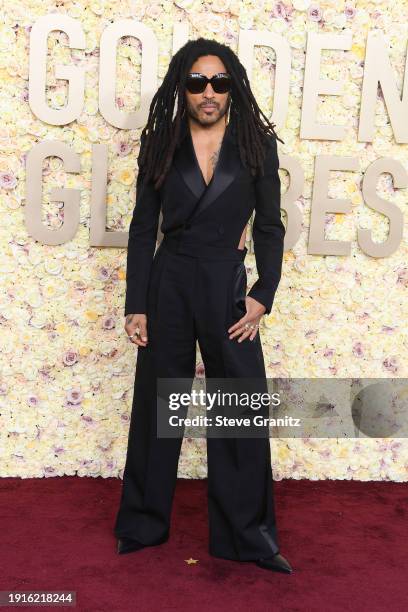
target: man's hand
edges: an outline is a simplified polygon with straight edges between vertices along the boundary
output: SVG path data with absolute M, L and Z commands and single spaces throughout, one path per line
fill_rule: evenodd
M 254 339 L 257 333 L 260 320 L 266 310 L 265 306 L 251 297 L 247 296 L 245 301 L 246 303 L 246 314 L 227 330 L 230 335 L 229 338 L 232 339 L 239 335 L 238 342 L 241 342 L 249 337 L 251 341 Z M 245 328 L 246 324 L 248 324 L 249 328 Z
M 147 332 L 147 316 L 144 314 L 126 314 L 126 320 L 125 329 L 128 336 L 135 336 L 129 340 L 139 346 L 145 347 L 148 341 Z

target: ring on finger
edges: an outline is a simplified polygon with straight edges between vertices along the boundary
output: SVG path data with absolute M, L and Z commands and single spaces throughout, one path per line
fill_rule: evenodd
M 140 329 L 138 328 L 136 328 L 136 330 L 134 334 L 132 335 L 128 335 L 129 340 L 133 340 L 131 339 L 136 336 L 140 336 Z
M 251 329 L 255 329 L 259 327 L 259 325 L 257 324 L 251 324 L 251 325 L 247 323 L 244 326 L 245 330 Z

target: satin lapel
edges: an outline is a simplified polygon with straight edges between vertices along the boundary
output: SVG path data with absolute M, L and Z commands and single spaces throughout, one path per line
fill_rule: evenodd
M 186 184 L 197 199 L 202 196 L 206 188 L 206 184 L 204 180 L 200 169 L 196 160 L 195 153 L 188 124 L 184 121 L 182 124 L 181 133 L 182 140 L 179 148 L 175 154 L 173 159 L 173 163 L 177 168 Z
M 225 190 L 237 176 L 241 168 L 241 163 L 238 149 L 234 142 L 230 133 L 226 133 L 223 140 L 218 161 L 216 165 L 212 179 L 205 191 L 194 211 L 192 218 L 196 217 L 209 207 Z
M 242 167 L 238 149 L 229 125 L 224 135 L 218 161 L 216 165 L 212 179 L 207 187 L 197 161 L 188 125 L 186 122 L 183 127 L 183 139 L 179 149 L 174 158 L 174 162 L 183 179 L 198 201 L 193 213 L 190 218 L 194 218 L 205 210 L 217 198 L 218 198 L 237 176 Z

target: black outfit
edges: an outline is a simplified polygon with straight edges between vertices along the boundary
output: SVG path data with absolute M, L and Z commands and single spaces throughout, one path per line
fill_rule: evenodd
M 280 194 L 279 163 L 275 138 L 270 136 L 263 176 L 255 180 L 241 162 L 236 137 L 230 123 L 226 128 L 217 164 L 210 183 L 206 185 L 196 157 L 188 124 L 184 118 L 181 140 L 166 178 L 158 192 L 139 175 L 135 208 L 129 231 L 125 314 L 147 313 L 148 345 L 138 348 L 134 393 L 121 500 L 114 531 L 116 537 L 127 537 L 146 545 L 153 545 L 168 540 L 172 502 L 177 478 L 178 461 L 182 439 L 156 437 L 156 377 L 194 379 L 197 339 L 204 362 L 206 379 L 214 377 L 255 377 L 266 380 L 262 348 L 258 333 L 253 341 L 229 339 L 228 328 L 245 314 L 245 297 L 247 282 L 244 260 L 247 250 L 238 248 L 243 229 L 255 209 L 253 228 L 254 250 L 259 278 L 248 293 L 270 311 L 281 274 L 285 228 L 280 217 Z M 209 535 L 209 554 L 229 559 L 248 561 L 271 556 L 279 550 L 274 509 L 273 486 L 269 438 L 207 438 Z M 164 215 L 161 227 L 164 237 L 154 255 L 160 207 Z

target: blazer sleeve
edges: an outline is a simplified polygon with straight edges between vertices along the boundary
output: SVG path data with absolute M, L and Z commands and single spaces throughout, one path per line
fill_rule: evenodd
M 255 215 L 252 228 L 252 234 L 258 277 L 258 279 L 247 294 L 265 306 L 266 310 L 265 314 L 269 314 L 271 311 L 275 293 L 281 277 L 284 243 L 285 227 L 281 219 L 280 208 L 281 197 L 280 190 L 281 185 L 278 171 L 279 161 L 277 150 L 277 145 L 275 137 L 271 136 L 264 163 L 264 175 L 255 180 L 256 203 L 255 208 Z
M 129 228 L 129 233 L 127 257 L 126 282 L 125 314 L 146 314 L 147 306 L 147 292 L 151 267 L 155 250 L 161 204 L 159 191 L 155 190 L 151 180 L 146 181 L 139 171 L 136 187 L 136 201 L 131 222 Z

